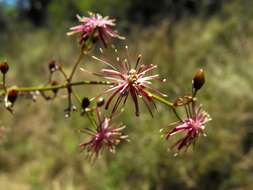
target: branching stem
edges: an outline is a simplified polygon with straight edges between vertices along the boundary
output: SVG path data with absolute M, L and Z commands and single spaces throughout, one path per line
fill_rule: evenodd
M 173 103 L 168 100 L 167 100 L 164 98 L 160 96 L 153 94 L 149 92 L 149 95 L 155 100 L 163 104 L 172 109 L 173 112 L 177 118 L 181 121 L 182 121 L 182 120 L 178 114 L 176 110 L 176 108 Z
M 108 81 L 95 81 L 83 80 L 85 81 L 72 82 L 68 84 L 68 83 L 61 84 L 57 85 L 39 86 L 27 87 L 15 87 L 15 89 L 19 92 L 26 92 L 43 91 L 50 91 L 60 89 L 67 89 L 70 85 L 71 87 L 73 86 L 90 85 L 112 85 L 114 84 Z M 1 92 L 0 95 L 4 95 L 5 93 L 6 92 Z

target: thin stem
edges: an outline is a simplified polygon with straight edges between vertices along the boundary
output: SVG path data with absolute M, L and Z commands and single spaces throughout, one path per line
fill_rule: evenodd
M 72 110 L 72 105 L 71 94 L 72 90 L 70 86 L 67 87 L 68 97 L 68 106 L 67 110 L 69 113 L 67 114 L 70 114 Z
M 85 53 L 81 52 L 77 60 L 78 61 L 76 61 L 71 73 L 68 78 L 68 81 L 71 82 L 71 81 L 78 66 L 84 55 L 84 54 Z
M 73 106 L 72 105 L 71 98 L 72 92 L 73 94 L 80 104 L 81 102 L 81 101 L 78 95 L 75 91 L 72 90 L 72 86 L 69 85 L 71 82 L 75 72 L 83 56 L 84 55 L 82 51 L 81 51 L 79 56 L 69 76 L 69 77 L 66 75 L 62 67 L 60 67 L 60 70 L 64 76 L 68 85 L 67 90 L 68 88 L 68 97 L 69 107 Z M 71 108 L 70 109 L 71 111 Z
M 50 72 L 47 84 L 50 84 L 52 80 L 53 73 L 51 72 Z
M 75 88 L 72 88 L 72 92 L 74 96 L 78 102 L 79 103 L 81 104 L 82 100 L 81 99 L 74 89 Z
M 114 84 L 108 81 L 91 81 L 85 80 L 87 81 L 83 81 L 73 82 L 68 84 L 68 83 L 58 85 L 48 86 L 43 86 L 37 87 L 39 86 L 31 87 L 26 87 L 16 88 L 17 91 L 22 92 L 40 91 L 49 91 L 59 89 L 69 88 L 67 87 L 72 86 L 89 85 L 112 85 Z
M 167 100 L 160 96 L 158 96 L 149 92 L 150 97 L 151 97 L 161 103 L 173 109 L 174 107 L 173 103 Z
M 175 107 L 172 108 L 174 115 L 175 113 L 175 115 L 179 120 L 180 121 L 182 122 L 182 120 L 178 114 L 175 108 Z
M 6 84 L 6 75 L 5 74 L 1 75 L 3 76 L 2 80 L 3 84 L 3 89 L 5 92 L 6 93 L 7 93 Z
M 91 123 L 95 130 L 97 127 L 97 125 L 93 114 L 89 112 L 86 113 L 87 117 Z
M 62 65 L 59 65 L 59 70 L 61 74 L 62 72 L 62 74 L 67 81 L 68 79 L 68 77 L 65 71 L 62 67 Z
M 161 103 L 167 106 L 172 109 L 173 112 L 177 118 L 181 121 L 182 121 L 182 120 L 178 114 L 175 108 L 175 107 L 172 102 L 169 101 L 160 96 L 158 96 L 149 92 L 149 95 L 155 100 L 156 100 Z

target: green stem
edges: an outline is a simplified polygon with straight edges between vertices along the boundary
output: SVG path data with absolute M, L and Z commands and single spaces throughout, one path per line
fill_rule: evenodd
M 172 102 L 171 102 L 160 96 L 158 96 L 149 92 L 149 95 L 155 100 L 156 100 L 161 103 L 167 106 L 172 109 L 173 112 L 177 118 L 181 121 L 182 121 L 182 120 L 178 114 L 175 107 Z
M 16 90 L 20 92 L 24 92 L 39 91 L 49 91 L 59 89 L 69 88 L 67 87 L 71 86 L 88 85 L 112 85 L 114 84 L 108 81 L 86 81 L 88 80 L 84 81 L 73 82 L 69 84 L 67 83 L 59 85 L 49 86 L 41 86 L 37 87 L 39 86 L 33 87 L 22 87 L 18 88 L 17 86 Z
M 72 93 L 78 102 L 79 103 L 81 104 L 82 102 L 81 98 L 79 96 L 74 89 L 73 87 L 72 89 Z
M 71 73 L 68 78 L 68 81 L 71 82 L 71 81 L 78 66 L 84 55 L 84 54 L 85 53 L 81 52 L 76 62 L 75 63 L 75 64 L 71 72 Z
M 175 107 L 172 108 L 174 115 L 175 113 L 175 116 L 180 120 L 178 121 L 182 121 L 181 117 L 179 116 L 175 108 Z
M 71 104 L 71 94 L 73 93 L 74 96 L 81 105 L 81 100 L 76 92 L 73 90 L 71 85 L 70 84 L 72 80 L 76 70 L 83 57 L 83 55 L 84 55 L 82 51 L 81 51 L 79 56 L 73 67 L 73 68 L 69 76 L 69 77 L 66 75 L 62 67 L 60 67 L 60 70 L 64 76 L 66 80 L 68 86 L 67 87 L 68 93 L 69 107 L 71 111 L 72 102 Z
M 173 103 L 160 96 L 158 96 L 149 92 L 149 95 L 155 100 L 156 100 L 161 103 L 173 109 L 174 109 L 174 107 Z
M 65 80 L 68 80 L 68 77 L 65 71 L 62 66 L 63 65 L 59 65 L 59 70 L 62 74 L 64 76 Z

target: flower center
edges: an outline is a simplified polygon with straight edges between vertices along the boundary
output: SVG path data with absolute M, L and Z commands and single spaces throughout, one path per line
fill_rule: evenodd
M 192 127 L 196 130 L 204 130 L 204 127 L 201 122 L 197 120 L 198 121 L 193 120 L 191 123 Z
M 105 134 L 103 133 L 100 133 L 96 134 L 95 138 L 97 142 L 103 141 L 105 137 Z
M 137 73 L 135 69 L 131 69 L 128 74 L 128 81 L 132 84 L 136 83 L 136 82 L 138 78 Z

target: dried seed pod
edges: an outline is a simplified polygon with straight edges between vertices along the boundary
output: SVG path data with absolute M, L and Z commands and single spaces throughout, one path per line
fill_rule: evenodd
M 199 69 L 194 76 L 192 82 L 193 89 L 196 91 L 200 89 L 201 89 L 202 85 L 203 86 L 205 82 L 204 70 L 203 69 Z
M 50 60 L 48 63 L 48 67 L 50 72 L 53 72 L 57 70 L 58 68 L 58 67 L 55 60 Z
M 8 91 L 8 93 L 7 98 L 9 102 L 13 104 L 13 102 L 14 104 L 17 99 L 18 97 L 18 91 L 16 89 L 12 89 Z
M 9 68 L 8 62 L 6 61 L 4 61 L 0 63 L 0 70 L 2 74 L 6 74 L 8 72 Z
M 82 107 L 84 111 L 90 104 L 90 102 L 89 98 L 85 97 L 82 99 Z

